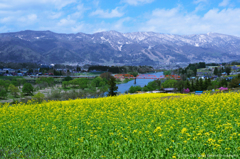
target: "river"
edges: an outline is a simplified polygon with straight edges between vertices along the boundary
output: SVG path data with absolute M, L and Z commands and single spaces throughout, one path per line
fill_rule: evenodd
M 125 91 L 128 91 L 131 86 L 135 86 L 139 85 L 139 86 L 143 87 L 149 83 L 150 82 L 156 80 L 154 79 L 136 79 L 136 84 L 134 84 L 134 80 L 130 81 L 127 83 L 117 85 L 118 87 L 118 91 L 116 92 L 125 93 Z M 161 77 L 159 76 L 163 75 L 163 72 L 158 72 L 156 73 L 151 73 L 151 75 L 155 75 L 157 77 Z

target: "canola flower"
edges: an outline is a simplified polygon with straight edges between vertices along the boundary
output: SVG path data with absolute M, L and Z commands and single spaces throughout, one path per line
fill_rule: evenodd
M 215 95 L 206 94 L 200 95 L 158 94 L 123 95 L 115 97 L 108 97 L 96 99 L 83 99 L 64 101 L 54 101 L 37 104 L 32 103 L 10 106 L 6 104 L 0 108 L 0 153 L 7 158 L 12 155 L 15 157 L 32 158 L 177 158 L 182 155 L 193 154 L 203 157 L 207 154 L 216 155 L 236 155 L 240 154 L 240 97 L 239 93 L 220 93 Z M 176 98 L 163 98 L 170 95 L 179 97 Z

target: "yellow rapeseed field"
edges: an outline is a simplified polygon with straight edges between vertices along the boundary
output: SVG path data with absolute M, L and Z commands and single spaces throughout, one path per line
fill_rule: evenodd
M 152 94 L 126 95 L 94 99 L 84 99 L 64 101 L 55 101 L 38 104 L 34 103 L 22 104 L 10 106 L 6 104 L 0 108 L 0 157 L 47 158 L 192 158 L 198 158 L 212 156 L 225 158 L 229 157 L 238 158 L 240 153 L 240 94 L 236 93 L 220 93 L 212 95 L 208 94 L 198 95 L 164 94 Z M 172 98 L 165 98 L 165 96 L 172 96 Z

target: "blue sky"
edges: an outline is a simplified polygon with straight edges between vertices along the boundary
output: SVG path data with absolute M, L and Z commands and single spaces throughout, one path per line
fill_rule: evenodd
M 124 33 L 128 32 L 151 31 L 160 33 L 185 35 L 186 34 L 199 34 L 213 32 L 240 36 L 240 0 L 0 0 L 0 33 L 9 32 L 13 32 L 25 30 L 50 30 L 59 33 L 78 33 L 76 32 L 93 33 L 103 31 L 115 30 Z

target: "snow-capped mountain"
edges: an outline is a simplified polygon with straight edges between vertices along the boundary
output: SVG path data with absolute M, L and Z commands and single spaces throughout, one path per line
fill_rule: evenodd
M 240 59 L 240 37 L 233 36 L 215 33 L 200 34 L 194 35 L 181 35 L 163 34 L 151 32 L 142 32 L 122 33 L 115 31 L 100 32 L 92 34 L 79 33 L 75 34 L 60 34 L 49 31 L 25 31 L 10 33 L 4 33 L 0 34 L 0 61 L 25 62 L 38 62 L 53 63 L 76 62 L 90 61 L 96 63 L 117 63 L 143 65 L 176 62 L 197 62 L 201 61 L 210 62 L 225 62 Z

